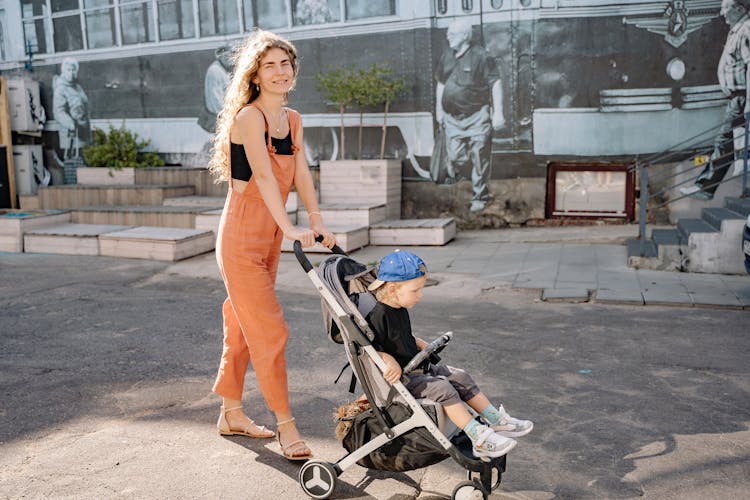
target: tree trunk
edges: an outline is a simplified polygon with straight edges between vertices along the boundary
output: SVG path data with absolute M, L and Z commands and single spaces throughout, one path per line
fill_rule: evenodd
M 343 103 L 340 107 L 340 117 L 341 121 L 340 132 L 340 140 L 341 148 L 339 158 L 341 160 L 345 159 L 345 125 L 344 120 L 345 106 Z
M 359 120 L 358 141 L 358 155 L 357 159 L 362 159 L 362 151 L 363 129 L 363 112 L 360 106 L 359 116 Z
M 381 161 L 384 157 L 384 151 L 386 138 L 387 128 L 387 118 L 389 106 L 389 100 L 386 100 L 384 114 L 384 119 L 382 127 L 381 137 L 380 156 Z

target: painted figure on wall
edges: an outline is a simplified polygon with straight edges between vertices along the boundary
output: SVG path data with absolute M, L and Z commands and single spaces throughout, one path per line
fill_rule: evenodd
M 695 184 L 681 188 L 681 192 L 703 200 L 712 199 L 719 185 L 734 162 L 733 123 L 750 111 L 750 101 L 748 81 L 750 80 L 750 4 L 747 0 L 722 0 L 721 13 L 730 29 L 717 69 L 719 84 L 722 91 L 729 99 L 725 109 L 724 119 L 714 142 L 714 146 L 708 163 L 696 180 Z
M 205 108 L 198 120 L 198 124 L 205 130 L 212 133 L 215 131 L 217 113 L 222 109 L 224 98 L 233 66 L 230 47 L 225 45 L 216 49 L 215 53 L 215 59 L 207 69 L 204 81 L 204 102 Z
M 492 132 L 505 126 L 503 111 L 501 81 L 494 61 L 485 48 L 472 42 L 472 25 L 467 19 L 457 19 L 448 26 L 447 36 L 449 47 L 442 56 L 437 68 L 436 117 L 443 136 L 445 151 L 444 166 L 446 183 L 456 183 L 470 168 L 473 194 L 470 210 L 476 212 L 483 210 L 490 200 L 489 185 L 491 166 Z
M 66 58 L 61 62 L 60 74 L 53 77 L 53 106 L 54 118 L 59 125 L 58 131 L 60 148 L 63 153 L 63 159 L 67 161 L 80 158 L 82 147 L 90 142 L 91 132 L 89 120 L 89 102 L 85 92 L 78 82 L 79 62 L 73 58 Z

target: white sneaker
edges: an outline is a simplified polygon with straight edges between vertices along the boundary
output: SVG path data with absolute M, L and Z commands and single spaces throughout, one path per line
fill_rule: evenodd
M 481 425 L 477 427 L 478 434 L 478 438 L 473 447 L 473 453 L 475 457 L 482 458 L 493 458 L 500 457 L 506 454 L 516 446 L 517 441 L 500 435 L 485 425 Z
M 685 186 L 680 188 L 679 190 L 682 194 L 686 195 L 690 195 L 700 191 L 701 188 L 696 185 L 692 184 L 694 185 Z
M 513 437 L 518 437 L 526 435 L 532 430 L 534 425 L 532 421 L 528 420 L 523 420 L 512 417 L 507 413 L 502 405 L 498 409 L 502 416 L 499 422 L 490 426 L 491 429 L 502 436 Z

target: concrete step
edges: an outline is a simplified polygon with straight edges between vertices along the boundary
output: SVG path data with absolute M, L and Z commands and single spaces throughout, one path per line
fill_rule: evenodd
M 215 248 L 215 236 L 209 231 L 181 228 L 147 227 L 136 227 L 107 233 L 99 236 L 100 255 L 107 256 L 172 261 L 180 260 L 211 251 Z
M 199 196 L 218 197 L 225 197 L 227 192 L 227 182 L 214 183 L 214 178 L 210 173 L 207 168 L 201 167 L 184 167 L 164 166 L 158 167 L 141 168 L 135 169 L 135 183 L 146 185 L 192 185 L 195 190 L 195 194 Z
M 109 224 L 131 226 L 148 226 L 182 228 L 196 228 L 196 216 L 212 210 L 207 207 L 174 206 L 154 205 L 140 205 L 138 206 L 85 206 L 71 209 L 72 222 L 88 224 Z M 219 208 L 213 207 L 213 211 Z
M 728 197 L 725 200 L 725 206 L 729 209 L 744 216 L 746 218 L 750 213 L 750 198 Z
M 77 255 L 91 255 L 96 256 L 100 255 L 99 238 L 102 234 L 128 229 L 128 226 L 114 225 L 104 225 L 65 223 L 29 230 L 24 235 L 24 252 L 33 253 L 43 253 Z
M 197 207 L 213 209 L 224 206 L 226 196 L 201 196 L 193 195 L 191 196 L 184 196 L 165 198 L 163 202 L 164 206 Z
M 62 209 L 104 205 L 112 206 L 131 205 L 162 205 L 165 199 L 181 196 L 195 195 L 195 187 L 186 185 L 80 185 L 75 184 L 40 187 L 38 196 L 41 209 Z
M 388 220 L 371 225 L 370 230 L 370 244 L 395 246 L 400 245 L 445 245 L 456 236 L 456 224 L 454 218 L 436 218 L 434 219 L 410 219 Z
M 223 209 L 215 209 L 201 212 L 195 214 L 194 228 L 212 231 L 215 235 L 217 234 L 221 216 Z M 291 212 L 287 212 L 288 215 L 292 224 L 297 224 L 297 213 L 296 210 Z
M 678 221 L 677 228 L 680 238 L 684 241 L 689 241 L 689 236 L 694 233 L 706 233 L 717 232 L 718 230 L 706 221 L 702 219 L 692 218 L 683 218 Z
M 204 196 L 225 196 L 228 184 L 224 182 L 217 184 L 207 169 L 202 167 L 165 167 L 150 167 L 128 168 L 117 170 L 111 170 L 107 168 L 99 168 L 83 167 L 76 170 L 77 184 L 116 184 L 163 185 L 167 184 L 174 185 L 190 185 L 194 186 L 196 194 Z
M 386 204 L 364 204 L 342 203 L 321 203 L 319 207 L 324 223 L 328 226 L 344 227 L 355 226 L 370 226 L 386 219 Z M 303 207 L 299 207 L 297 211 L 298 220 L 307 222 L 308 218 L 307 210 Z
M 23 235 L 30 230 L 57 224 L 66 223 L 71 220 L 71 213 L 67 211 L 55 210 L 34 210 L 0 209 L 0 251 L 13 252 L 23 252 L 24 248 L 24 240 Z
M 745 218 L 740 214 L 727 208 L 719 207 L 702 208 L 702 218 L 718 231 L 721 231 L 723 221 L 728 220 L 733 220 L 737 219 L 744 220 Z
M 655 229 L 652 231 L 651 238 L 652 240 L 657 247 L 663 245 L 678 245 L 683 244 L 680 234 L 676 229 Z
M 347 253 L 366 246 L 369 244 L 369 232 L 367 226 L 341 226 L 337 227 L 331 226 L 327 226 L 330 231 L 335 235 L 338 246 Z M 330 253 L 330 250 L 318 243 L 312 247 L 305 249 L 305 253 Z M 282 242 L 281 250 L 285 252 L 293 252 L 293 243 L 285 238 Z

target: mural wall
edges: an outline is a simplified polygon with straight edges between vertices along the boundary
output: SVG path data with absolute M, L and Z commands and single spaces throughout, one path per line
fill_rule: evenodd
M 403 177 L 450 185 L 455 183 L 470 186 L 471 198 L 464 208 L 481 213 L 497 196 L 496 181 L 524 178 L 545 178 L 548 161 L 605 161 L 661 151 L 721 121 L 727 100 L 718 85 L 717 67 L 729 28 L 720 14 L 721 0 L 626 1 L 576 0 L 371 0 L 283 1 L 241 0 L 131 2 L 107 1 L 93 9 L 83 0 L 52 0 L 52 13 L 42 0 L 6 0 L 0 3 L 9 27 L 17 17 L 24 31 L 4 33 L 2 73 L 38 79 L 48 117 L 43 142 L 63 160 L 78 155 L 92 128 L 122 123 L 150 141 L 169 161 L 198 166 L 204 161 L 221 95 L 231 69 L 226 56 L 230 47 L 256 25 L 282 33 L 295 42 L 301 57 L 301 75 L 289 104 L 304 115 L 308 161 L 314 165 L 337 154 L 339 113 L 327 103 L 316 86 L 315 74 L 336 67 L 366 68 L 375 63 L 386 63 L 407 82 L 407 89 L 390 107 L 387 155 L 404 159 Z M 364 108 L 365 130 L 363 157 L 378 156 L 382 109 Z M 361 110 L 352 107 L 344 117 L 354 143 Z

